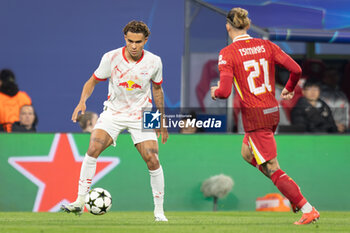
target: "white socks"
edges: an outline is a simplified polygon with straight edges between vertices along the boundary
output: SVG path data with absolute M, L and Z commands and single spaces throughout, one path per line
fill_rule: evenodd
M 164 177 L 162 168 L 161 165 L 158 169 L 154 170 L 149 170 L 150 175 L 150 179 L 153 196 L 155 208 L 154 211 L 154 215 L 164 215 L 163 205 L 164 197 Z
M 73 203 L 76 204 L 77 204 L 81 206 L 84 206 L 85 202 L 85 199 L 86 195 L 78 195 L 78 196 L 75 202 Z
M 89 154 L 85 154 L 81 168 L 80 175 L 78 191 L 78 199 L 83 197 L 80 196 L 86 197 L 85 196 L 88 192 L 90 188 L 92 180 L 95 174 L 96 169 L 96 165 L 97 159 L 88 155 Z
M 94 176 L 95 175 L 97 159 L 92 157 L 87 154 L 86 153 L 81 167 L 79 183 L 78 192 L 78 196 L 77 201 L 82 202 L 89 190 Z M 154 203 L 155 207 L 154 212 L 155 215 L 164 215 L 163 205 L 164 199 L 164 177 L 161 165 L 158 169 L 154 170 L 149 170 L 150 176 L 150 181 L 153 195 Z
M 310 213 L 312 211 L 312 207 L 310 203 L 308 202 L 302 206 L 301 209 L 302 213 Z

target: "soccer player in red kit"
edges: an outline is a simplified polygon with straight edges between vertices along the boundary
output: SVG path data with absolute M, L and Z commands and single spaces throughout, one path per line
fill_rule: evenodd
M 245 133 L 242 146 L 242 156 L 247 162 L 256 167 L 264 174 L 271 179 L 274 184 L 286 198 L 288 198 L 292 205 L 293 211 L 301 210 L 303 214 L 300 220 L 294 223 L 297 225 L 307 224 L 319 219 L 320 214 L 303 196 L 298 186 L 280 167 L 277 159 L 276 144 L 274 137 L 274 133 L 279 121 L 279 112 L 278 103 L 275 97 L 275 64 L 282 66 L 290 71 L 290 76 L 286 85 L 281 94 L 282 99 L 290 99 L 295 95 L 293 91 L 301 75 L 301 69 L 298 64 L 275 44 L 267 40 L 259 39 L 250 37 L 247 32 L 250 26 L 250 21 L 247 10 L 240 8 L 232 8 L 227 16 L 226 29 L 233 42 L 225 48 L 221 50 L 218 63 L 220 74 L 220 81 L 217 86 L 211 88 L 211 95 L 214 100 L 217 98 L 229 98 L 233 84 L 240 98 L 243 122 Z

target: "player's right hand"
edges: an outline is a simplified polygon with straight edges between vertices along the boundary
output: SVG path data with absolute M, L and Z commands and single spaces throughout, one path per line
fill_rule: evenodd
M 73 115 L 72 113 L 72 118 L 71 118 L 74 123 L 76 122 L 80 111 L 82 115 L 83 113 L 84 115 L 86 108 L 86 104 L 83 102 L 79 102 L 79 103 L 74 110 Z
M 168 133 L 167 128 L 163 127 L 161 127 L 161 129 L 156 130 L 157 135 L 158 139 L 161 134 L 161 140 L 162 144 L 165 144 L 167 141 L 169 136 Z
M 217 100 L 216 99 L 215 93 L 216 89 L 220 88 L 220 81 L 218 81 L 217 84 L 217 86 L 215 86 L 211 87 L 211 96 L 213 100 Z
M 215 93 L 216 89 L 220 88 L 218 86 L 215 86 L 211 87 L 211 96 L 213 100 L 217 100 L 216 99 Z

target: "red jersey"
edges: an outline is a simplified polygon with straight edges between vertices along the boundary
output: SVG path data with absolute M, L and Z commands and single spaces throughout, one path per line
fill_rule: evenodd
M 240 101 L 244 128 L 246 132 L 263 128 L 269 128 L 277 125 L 279 121 L 279 115 L 278 102 L 275 97 L 275 64 L 281 65 L 291 72 L 290 78 L 286 86 L 287 91 L 293 91 L 301 75 L 301 70 L 298 64 L 278 47 L 277 45 L 268 40 L 251 38 L 248 34 L 235 37 L 233 43 L 222 49 L 219 56 L 220 86 L 216 91 L 215 95 L 220 98 L 228 98 L 230 91 L 227 96 L 227 90 L 232 90 L 232 83 L 234 84 L 235 90 L 240 98 Z

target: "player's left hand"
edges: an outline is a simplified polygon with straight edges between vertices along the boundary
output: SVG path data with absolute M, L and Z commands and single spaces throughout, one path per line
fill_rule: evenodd
M 280 97 L 284 100 L 289 100 L 293 98 L 294 96 L 294 91 L 290 92 L 285 88 L 284 88 L 281 93 Z
M 161 134 L 161 140 L 162 144 L 165 144 L 167 141 L 169 135 L 168 134 L 167 128 L 161 127 L 161 129 L 157 129 L 156 131 L 158 139 Z

